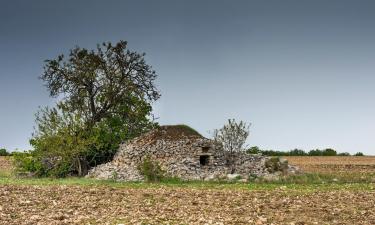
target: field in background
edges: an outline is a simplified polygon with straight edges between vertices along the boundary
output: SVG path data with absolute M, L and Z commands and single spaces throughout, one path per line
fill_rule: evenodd
M 0 156 L 0 177 L 6 177 L 10 176 L 13 170 L 13 167 L 11 162 L 10 157 L 6 156 Z
M 304 172 L 309 173 L 316 173 L 326 175 L 330 175 L 339 177 L 348 178 L 352 177 L 354 182 L 360 179 L 369 179 L 375 182 L 375 156 L 291 156 L 289 157 L 285 157 L 291 165 L 295 165 L 301 168 Z
M 375 183 L 375 156 L 289 156 L 284 158 L 288 159 L 289 164 L 298 166 L 311 178 L 309 182 L 328 182 L 351 183 Z
M 299 166 L 308 174 L 285 180 L 270 183 L 264 182 L 250 183 L 190 182 L 168 182 L 156 184 L 101 181 L 79 178 L 53 179 L 46 178 L 42 179 L 17 179 L 10 177 L 12 168 L 9 158 L 0 157 L 0 224 L 273 224 L 375 224 L 375 195 L 373 178 L 374 174 L 375 157 L 286 157 L 291 164 Z

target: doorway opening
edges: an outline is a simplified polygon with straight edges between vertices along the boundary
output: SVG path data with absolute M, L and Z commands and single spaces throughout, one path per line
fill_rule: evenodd
M 201 155 L 200 158 L 200 165 L 205 166 L 209 164 L 209 155 Z

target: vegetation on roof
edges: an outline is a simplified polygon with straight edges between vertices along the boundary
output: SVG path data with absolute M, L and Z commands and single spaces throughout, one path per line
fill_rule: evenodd
M 154 143 L 158 140 L 164 139 L 165 140 L 177 140 L 185 138 L 193 139 L 196 138 L 203 138 L 203 136 L 195 130 L 192 128 L 188 126 L 183 124 L 178 124 L 180 125 L 165 125 L 161 126 L 142 136 L 141 137 L 141 138 L 136 141 L 139 142 L 144 142 L 148 144 L 150 144 Z
M 176 125 L 166 125 L 159 127 L 165 130 L 167 130 L 167 132 L 170 132 L 178 134 L 183 134 L 186 136 L 197 136 L 202 137 L 202 136 L 199 132 L 187 125 L 183 124 L 180 124 Z

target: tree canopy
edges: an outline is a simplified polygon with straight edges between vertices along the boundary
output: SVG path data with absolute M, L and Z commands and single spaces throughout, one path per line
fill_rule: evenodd
M 91 127 L 105 118 L 116 116 L 128 120 L 139 110 L 143 111 L 145 107 L 150 107 L 149 103 L 158 99 L 160 95 L 153 82 L 156 78 L 156 74 L 146 62 L 144 58 L 145 54 L 138 54 L 127 49 L 127 42 L 121 41 L 114 45 L 110 43 L 105 43 L 98 45 L 96 50 L 89 50 L 77 47 L 70 51 L 69 57 L 66 59 L 63 54 L 52 60 L 46 60 L 46 64 L 43 75 L 40 77 L 44 82 L 52 97 L 57 97 L 62 96 L 63 100 L 58 103 L 58 107 L 65 111 L 74 112 L 79 112 L 84 120 L 87 126 Z
M 5 148 L 0 148 L 0 156 L 8 156 L 9 154 Z
M 71 50 L 68 56 L 60 55 L 54 59 L 45 61 L 44 73 L 40 76 L 51 96 L 58 100 L 53 108 L 46 107 L 40 109 L 36 116 L 36 129 L 30 142 L 34 148 L 32 154 L 42 166 L 37 167 L 43 169 L 42 173 L 49 175 L 51 171 L 59 177 L 70 173 L 77 173 L 83 176 L 87 171 L 88 167 L 111 160 L 121 142 L 139 135 L 156 125 L 152 113 L 152 103 L 160 98 L 160 93 L 155 86 L 156 73 L 145 61 L 145 55 L 129 50 L 125 41 L 121 41 L 114 45 L 109 42 L 100 44 L 93 50 L 77 47 Z

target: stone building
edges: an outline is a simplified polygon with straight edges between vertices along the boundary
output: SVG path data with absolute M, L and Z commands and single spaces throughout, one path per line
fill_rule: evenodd
M 227 162 L 227 153 L 222 149 L 221 145 L 216 143 L 212 140 L 203 137 L 198 133 L 185 125 L 178 125 L 174 126 L 163 126 L 121 145 L 112 162 L 100 165 L 90 170 L 87 176 L 100 179 L 115 179 L 129 181 L 139 181 L 144 179 L 140 173 L 138 167 L 146 157 L 150 157 L 153 161 L 157 161 L 166 172 L 168 176 L 174 177 L 178 177 L 185 180 L 210 180 L 231 177 L 230 173 L 233 166 L 229 166 Z M 272 174 L 278 174 L 287 172 L 288 166 L 284 162 L 276 161 L 280 165 L 270 167 L 268 162 L 271 158 L 258 155 L 252 155 L 245 153 L 236 153 L 234 166 L 236 174 L 244 178 L 251 176 L 255 176 L 260 177 Z

